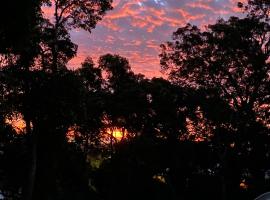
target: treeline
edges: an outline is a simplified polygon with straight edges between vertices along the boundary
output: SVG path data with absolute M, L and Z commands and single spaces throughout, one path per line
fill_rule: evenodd
M 2 1 L 0 9 L 0 187 L 0 199 L 50 200 L 85 199 L 109 200 L 120 199 L 139 199 L 172 200 L 179 199 L 194 200 L 199 198 L 212 200 L 253 199 L 260 194 L 270 190 L 270 105 L 270 30 L 269 17 L 270 5 L 267 1 L 251 0 L 246 4 L 237 4 L 246 13 L 244 18 L 231 17 L 227 20 L 222 19 L 202 30 L 195 26 L 188 24 L 174 32 L 171 41 L 161 45 L 160 61 L 162 69 L 168 76 L 168 80 L 161 78 L 149 79 L 140 74 L 133 73 L 127 59 L 117 55 L 108 54 L 101 56 L 96 64 L 89 56 L 76 70 L 68 70 L 67 65 L 68 61 L 76 56 L 77 46 L 70 40 L 70 30 L 77 29 L 91 31 L 111 7 L 112 0 L 24 0 Z M 54 12 L 50 19 L 43 17 L 41 6 L 50 6 Z M 115 128 L 122 133 L 122 139 L 117 138 L 111 133 Z

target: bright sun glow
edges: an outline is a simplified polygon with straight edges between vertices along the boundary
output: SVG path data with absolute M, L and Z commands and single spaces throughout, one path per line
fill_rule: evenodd
M 106 132 L 110 135 L 111 135 L 118 141 L 122 140 L 125 136 L 125 134 L 126 130 L 123 130 L 119 128 L 110 128 L 106 130 L 108 131 Z

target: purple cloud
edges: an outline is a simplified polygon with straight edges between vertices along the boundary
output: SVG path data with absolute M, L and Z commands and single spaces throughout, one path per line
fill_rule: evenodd
M 170 40 L 172 32 L 178 27 L 182 26 L 188 22 L 200 26 L 215 22 L 216 18 L 226 18 L 232 15 L 237 15 L 239 11 L 236 5 L 239 0 L 114 0 L 114 9 L 108 13 L 104 18 L 90 34 L 83 31 L 72 31 L 72 38 L 79 46 L 77 57 L 70 61 L 69 67 L 74 68 L 79 67 L 81 62 L 88 56 L 92 56 L 95 60 L 101 55 L 108 53 L 118 54 L 128 58 L 133 69 L 137 73 L 142 73 L 149 77 L 157 76 L 161 76 L 158 56 L 159 52 L 159 45 L 165 41 Z

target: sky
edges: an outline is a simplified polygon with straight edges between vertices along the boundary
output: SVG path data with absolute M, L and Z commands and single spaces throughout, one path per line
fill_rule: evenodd
M 156 76 L 162 76 L 159 63 L 160 44 L 170 40 L 172 34 L 177 28 L 189 23 L 203 27 L 208 24 L 213 23 L 219 18 L 227 18 L 232 15 L 236 15 L 240 12 L 236 5 L 239 0 L 114 0 L 113 5 L 114 9 L 106 14 L 102 21 L 99 22 L 91 34 L 85 31 L 75 30 L 71 32 L 72 38 L 75 43 L 79 45 L 77 56 L 69 62 L 69 68 L 77 68 L 88 55 L 95 60 L 100 56 L 109 53 L 118 54 L 128 59 L 132 68 L 135 73 L 141 73 L 150 78 Z

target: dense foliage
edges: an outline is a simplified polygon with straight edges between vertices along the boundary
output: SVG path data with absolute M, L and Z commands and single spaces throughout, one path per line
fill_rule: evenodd
M 270 66 L 269 61 L 270 29 L 269 18 L 270 4 L 266 1 L 253 0 L 246 4 L 238 3 L 247 15 L 243 18 L 232 17 L 227 20 L 222 19 L 202 30 L 195 26 L 188 24 L 174 32 L 172 41 L 162 44 L 160 58 L 162 68 L 169 76 L 168 80 L 161 78 L 149 79 L 133 72 L 127 59 L 117 55 L 108 54 L 101 56 L 96 64 L 89 56 L 76 70 L 68 70 L 67 64 L 76 54 L 78 46 L 71 41 L 69 30 L 77 28 L 91 31 L 111 7 L 112 0 L 51 0 L 29 1 L 14 0 L 4 2 L 0 9 L 0 194 L 6 199 L 44 200 L 91 199 L 109 200 L 120 199 L 169 199 L 210 199 L 214 200 L 251 199 L 270 189 L 270 115 Z M 41 7 L 46 5 L 55 11 L 51 19 L 45 19 Z M 5 17 L 11 9 L 13 17 Z

